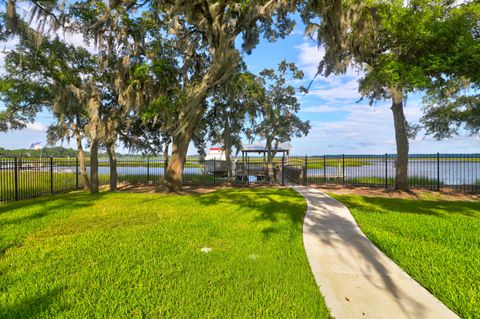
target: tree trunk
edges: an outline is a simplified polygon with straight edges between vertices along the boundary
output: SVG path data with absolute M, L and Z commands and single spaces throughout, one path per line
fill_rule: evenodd
M 82 144 L 82 140 L 78 126 L 74 126 L 74 135 L 76 140 L 77 146 L 77 155 L 79 163 L 80 169 L 80 173 L 82 178 L 83 184 L 83 189 L 86 191 L 90 191 L 90 183 L 87 172 L 86 168 L 85 159 L 85 155 L 84 150 Z
M 224 148 L 226 160 L 227 176 L 227 182 L 230 186 L 233 182 L 233 173 L 231 157 L 231 147 L 230 136 L 230 132 L 228 128 L 227 127 L 224 131 Z
M 274 153 L 274 150 L 272 148 L 272 144 L 273 140 L 271 138 L 267 138 L 266 142 L 267 156 L 267 161 L 268 165 L 272 165 L 273 163 L 273 159 L 276 153 L 276 150 Z
M 272 139 L 268 137 L 266 139 L 266 147 L 267 157 L 266 166 L 265 171 L 266 169 L 265 175 L 265 179 L 270 179 L 270 169 L 273 169 L 273 165 L 272 146 Z
M 275 157 L 278 151 L 279 141 L 277 140 L 275 140 L 275 146 L 273 150 L 270 152 L 272 152 L 271 157 L 270 164 L 270 168 L 271 168 L 274 181 L 275 182 L 277 182 L 277 176 L 274 171 L 274 164 L 273 160 Z
M 182 175 L 186 156 L 191 137 L 189 133 L 193 129 L 189 129 L 189 130 L 177 135 L 173 137 L 172 146 L 172 153 L 169 161 L 168 162 L 167 170 L 165 176 L 165 185 L 168 192 L 178 192 L 181 187 Z
M 109 183 L 110 185 L 110 191 L 115 191 L 117 188 L 118 177 L 117 170 L 117 164 L 115 150 L 115 143 L 113 142 L 108 142 L 106 146 L 107 146 L 107 152 L 109 157 L 110 173 Z
M 165 186 L 168 192 L 178 192 L 181 187 L 182 176 L 188 147 L 195 127 L 203 114 L 205 110 L 204 102 L 208 93 L 209 88 L 207 83 L 203 83 L 188 93 L 187 102 L 179 115 L 177 131 L 172 135 L 172 152 L 165 175 Z
M 91 141 L 90 148 L 90 176 L 91 194 L 97 194 L 99 191 L 98 165 L 98 141 L 95 139 Z
M 169 157 L 169 148 L 170 142 L 167 142 L 165 145 L 163 154 L 164 162 L 164 176 L 166 176 L 166 173 L 168 169 Z M 164 177 L 164 181 L 163 182 L 165 186 L 166 184 L 166 180 Z
M 165 176 L 166 180 L 165 186 L 169 192 L 175 192 L 180 190 L 183 170 L 188 147 L 195 127 L 198 123 L 205 111 L 205 101 L 210 91 L 216 86 L 230 80 L 234 73 L 239 61 L 239 56 L 232 43 L 228 38 L 221 38 L 217 48 L 214 51 L 214 56 L 207 72 L 201 81 L 197 82 L 198 84 L 191 86 L 187 85 L 185 103 L 180 111 L 178 121 L 178 127 L 172 137 L 172 153 Z
M 87 127 L 90 139 L 90 176 L 91 194 L 95 194 L 99 192 L 98 162 L 99 135 L 100 117 L 100 111 L 101 107 L 100 100 L 100 95 L 97 89 L 96 89 L 92 83 L 92 94 L 89 99 L 87 105 L 88 115 L 89 117 Z
M 392 105 L 391 109 L 394 117 L 394 121 L 396 144 L 397 151 L 396 172 L 395 188 L 398 190 L 407 191 L 409 190 L 408 183 L 408 161 L 409 145 L 406 125 L 406 121 L 403 109 L 403 97 L 400 90 L 392 90 Z

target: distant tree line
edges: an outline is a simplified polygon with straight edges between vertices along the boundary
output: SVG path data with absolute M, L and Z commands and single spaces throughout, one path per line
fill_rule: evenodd
M 74 158 L 77 156 L 77 150 L 71 148 L 67 148 L 60 146 L 51 146 L 49 147 L 45 147 L 41 149 L 6 149 L 0 146 L 0 156 L 7 157 L 12 157 L 16 156 L 27 157 L 39 158 L 40 156 L 44 157 L 67 158 L 67 157 Z M 116 156 L 119 157 L 127 157 L 132 155 L 119 153 L 117 151 Z M 106 152 L 100 152 L 98 157 L 106 157 L 108 156 Z M 86 157 L 90 156 L 89 152 L 85 152 Z

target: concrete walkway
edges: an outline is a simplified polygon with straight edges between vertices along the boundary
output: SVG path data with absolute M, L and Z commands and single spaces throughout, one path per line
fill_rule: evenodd
M 360 231 L 348 209 L 342 204 L 318 190 L 302 186 L 292 186 L 307 199 L 308 208 L 303 227 L 303 241 L 310 265 L 316 281 L 331 313 L 336 319 L 351 318 L 420 318 L 425 319 L 460 318 L 401 269 L 370 242 L 364 234 Z

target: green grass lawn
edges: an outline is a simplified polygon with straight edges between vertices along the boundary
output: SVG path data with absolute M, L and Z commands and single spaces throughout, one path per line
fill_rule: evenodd
M 354 195 L 331 195 L 348 206 L 360 227 L 367 236 L 373 242 L 409 274 L 435 295 L 451 309 L 463 318 L 480 318 L 480 202 L 400 199 L 373 197 L 366 197 Z
M 306 206 L 304 199 L 290 189 L 234 189 L 199 195 L 176 195 L 121 193 L 103 193 L 93 196 L 81 192 L 0 205 L 0 318 L 32 317 L 90 318 L 94 317 L 137 318 L 198 318 L 260 317 L 267 318 L 328 318 L 329 316 L 309 268 L 302 242 L 302 224 Z M 201 252 L 204 247 L 212 248 L 209 253 Z

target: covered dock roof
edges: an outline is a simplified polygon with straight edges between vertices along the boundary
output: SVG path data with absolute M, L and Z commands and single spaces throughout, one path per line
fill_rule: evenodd
M 267 153 L 268 151 L 266 147 L 266 143 L 260 142 L 259 143 L 245 144 L 241 150 L 242 154 L 251 153 L 256 153 L 260 154 L 263 153 Z M 288 155 L 290 151 L 291 147 L 290 143 L 279 143 L 277 147 L 275 149 L 275 145 L 272 145 L 272 151 L 274 152 L 278 152 L 283 153 Z

